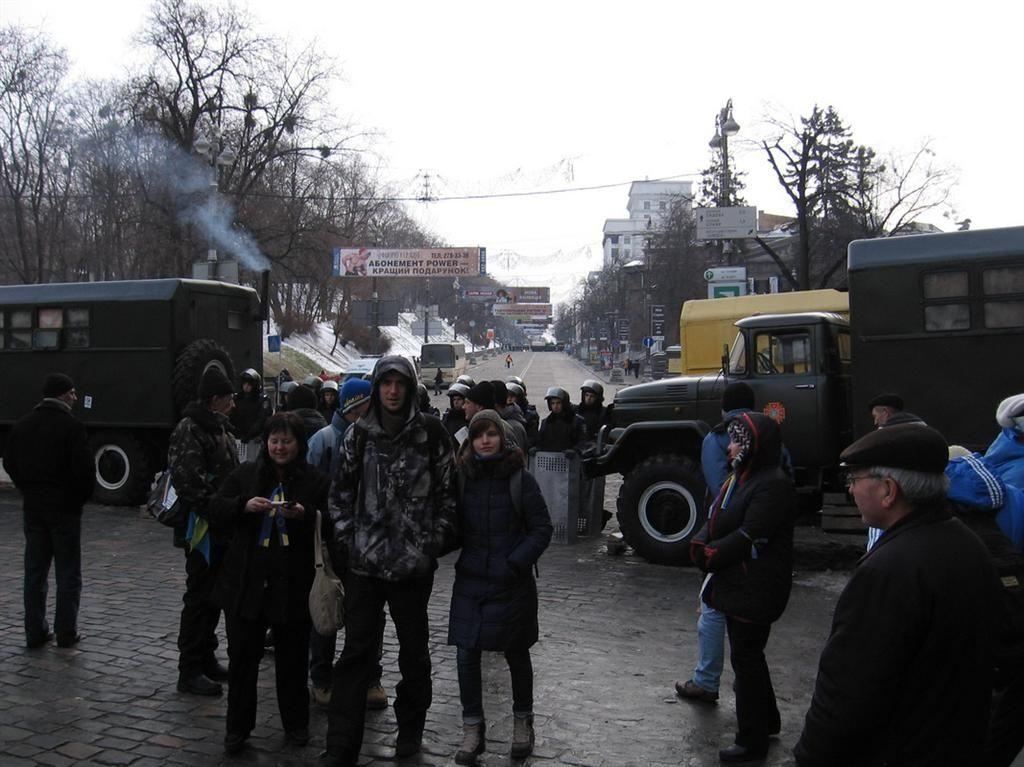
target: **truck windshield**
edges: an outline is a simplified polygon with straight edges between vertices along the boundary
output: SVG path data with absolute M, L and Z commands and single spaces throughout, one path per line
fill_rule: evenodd
M 742 333 L 737 333 L 731 351 L 729 359 L 729 374 L 746 374 L 745 340 Z

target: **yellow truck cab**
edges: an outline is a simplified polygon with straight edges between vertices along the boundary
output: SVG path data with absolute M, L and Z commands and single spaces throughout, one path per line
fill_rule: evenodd
M 680 316 L 681 362 L 681 374 L 703 374 L 719 370 L 722 364 L 723 348 L 732 346 L 737 334 L 735 323 L 742 318 L 764 314 L 790 314 L 816 311 L 834 313 L 849 319 L 849 297 L 847 293 L 831 289 L 710 299 L 698 299 L 684 302 Z

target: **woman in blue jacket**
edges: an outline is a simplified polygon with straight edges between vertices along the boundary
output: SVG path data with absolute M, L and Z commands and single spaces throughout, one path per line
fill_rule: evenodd
M 481 650 L 503 651 L 510 670 L 513 698 L 514 728 L 510 755 L 517 760 L 527 757 L 533 750 L 533 674 L 529 648 L 538 640 L 538 597 L 532 570 L 550 541 L 553 530 L 545 502 L 535 479 L 525 471 L 522 451 L 511 445 L 503 419 L 495 410 L 482 410 L 471 419 L 468 438 L 459 454 L 459 522 L 462 550 L 457 560 L 450 612 L 448 643 L 457 646 L 458 672 L 465 738 L 455 758 L 457 764 L 472 765 L 484 750 L 486 729 L 482 701 Z

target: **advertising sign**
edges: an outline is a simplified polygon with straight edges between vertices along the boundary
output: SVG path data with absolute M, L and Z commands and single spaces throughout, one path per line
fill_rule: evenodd
M 650 335 L 656 340 L 664 340 L 665 328 L 665 305 L 652 305 L 650 308 Z
M 550 287 L 481 287 L 479 288 L 467 288 L 462 291 L 462 300 L 471 303 L 550 303 Z
M 552 316 L 552 305 L 549 303 L 529 303 L 506 304 L 496 303 L 493 307 L 493 315 L 503 317 L 510 319 L 531 320 L 545 320 Z
M 482 248 L 474 247 L 450 248 L 388 249 L 359 247 L 355 248 L 335 248 L 332 255 L 332 275 L 344 277 L 393 277 L 478 276 L 484 273 L 481 256 Z

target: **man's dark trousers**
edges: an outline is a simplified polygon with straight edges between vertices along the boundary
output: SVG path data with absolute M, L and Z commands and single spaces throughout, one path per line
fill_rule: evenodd
M 345 577 L 345 645 L 334 670 L 331 702 L 328 711 L 329 726 L 326 747 L 332 763 L 356 765 L 363 738 L 367 690 L 374 674 L 378 656 L 378 624 L 381 612 L 386 603 L 396 631 L 400 647 L 398 660 L 401 680 L 397 686 L 394 710 L 399 729 L 399 738 L 421 736 L 432 697 L 431 662 L 429 651 L 429 627 L 427 608 L 433 584 L 433 575 L 399 581 L 386 581 L 349 572 Z
M 54 563 L 56 587 L 56 601 L 54 630 L 58 637 L 74 637 L 77 633 L 77 619 L 82 588 L 81 563 L 81 514 L 37 510 L 23 512 L 23 529 L 26 541 L 24 560 L 24 585 L 23 590 L 26 639 L 30 644 L 44 640 L 48 633 L 46 604 L 50 564 Z
M 220 616 L 220 608 L 213 604 L 210 597 L 217 575 L 219 563 L 215 559 L 213 565 L 209 564 L 200 552 L 194 551 L 186 554 L 186 587 L 180 621 L 178 641 L 179 653 L 179 671 L 182 676 L 189 677 L 204 673 L 216 663 L 215 651 L 218 645 L 216 630 Z

